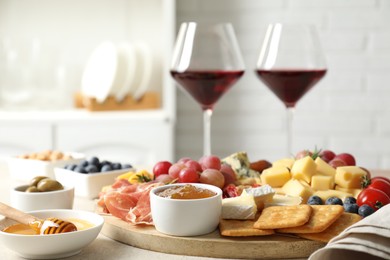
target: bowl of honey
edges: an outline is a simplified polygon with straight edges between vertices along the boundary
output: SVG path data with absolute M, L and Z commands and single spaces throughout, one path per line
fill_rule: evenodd
M 156 230 L 167 235 L 178 236 L 197 236 L 207 234 L 213 232 L 218 227 L 222 206 L 222 190 L 216 186 L 198 183 L 185 184 L 184 183 L 160 186 L 152 189 L 150 193 L 150 201 L 152 217 Z
M 63 209 L 51 209 L 26 212 L 40 219 L 56 218 L 73 223 L 77 227 L 77 231 L 54 234 L 40 234 L 35 231 L 29 226 L 21 224 L 7 218 L 0 220 L 0 242 L 21 257 L 31 259 L 52 259 L 68 257 L 79 253 L 85 247 L 94 241 L 100 232 L 104 223 L 104 219 L 98 214 L 86 211 Z

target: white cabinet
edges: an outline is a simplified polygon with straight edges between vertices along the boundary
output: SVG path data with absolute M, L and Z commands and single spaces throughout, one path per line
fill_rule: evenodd
M 169 73 L 169 65 L 175 32 L 175 0 L 123 0 L 117 1 L 103 0 L 98 2 L 90 0 L 81 1 L 73 0 L 50 1 L 46 0 L 18 1 L 0 0 L 0 38 L 4 44 L 3 52 L 18 45 L 29 46 L 31 52 L 24 56 L 14 56 L 19 58 L 26 57 L 26 62 L 13 63 L 27 70 L 35 67 L 23 67 L 32 54 L 40 54 L 39 59 L 34 61 L 39 68 L 36 74 L 43 73 L 38 81 L 32 82 L 24 79 L 23 84 L 0 81 L 0 116 L 0 155 L 13 155 L 26 152 L 48 149 L 57 149 L 65 151 L 73 151 L 140 164 L 150 164 L 161 159 L 174 160 L 174 133 L 176 102 L 175 97 L 175 87 Z M 81 76 L 87 56 L 99 43 L 106 40 L 136 42 L 143 42 L 149 47 L 153 55 L 153 74 L 149 89 L 161 94 L 161 109 L 142 111 L 94 112 L 73 109 L 72 104 L 73 93 L 80 88 Z M 7 107 L 2 107 L 6 102 L 4 93 L 12 94 L 14 90 L 26 93 L 26 101 L 18 100 L 19 103 L 7 103 Z M 53 73 L 51 68 L 61 65 L 67 79 L 58 86 L 49 74 Z M 5 61 L 0 61 L 0 69 L 5 73 L 10 59 L 12 51 L 3 55 Z M 52 46 L 50 51 L 45 52 L 44 46 Z M 44 44 L 36 46 L 37 39 Z M 55 55 L 49 56 L 55 51 Z

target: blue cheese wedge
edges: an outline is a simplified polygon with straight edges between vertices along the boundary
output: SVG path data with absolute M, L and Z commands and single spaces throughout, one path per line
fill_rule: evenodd
M 221 214 L 223 219 L 231 219 L 242 220 L 255 219 L 257 211 L 257 206 L 254 199 L 253 195 L 250 195 L 245 192 L 243 192 L 240 196 L 231 198 L 226 198 L 222 200 L 222 214 Z
M 260 173 L 251 169 L 250 168 L 250 162 L 249 160 L 246 152 L 237 152 L 221 160 L 222 162 L 227 164 L 231 166 L 236 175 L 237 179 L 241 184 L 254 183 L 260 183 Z

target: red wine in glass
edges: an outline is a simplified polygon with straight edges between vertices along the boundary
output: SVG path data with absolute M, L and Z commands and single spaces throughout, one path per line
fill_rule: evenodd
M 185 89 L 201 106 L 203 110 L 212 109 L 221 96 L 229 90 L 232 85 L 244 74 L 244 70 L 232 71 L 204 71 L 190 70 L 183 72 L 172 71 L 171 72 L 172 77 L 179 83 L 181 87 Z
M 326 74 L 326 69 L 276 69 L 268 70 L 258 69 L 256 71 L 259 78 L 287 107 L 294 107 L 300 98 L 305 94 Z

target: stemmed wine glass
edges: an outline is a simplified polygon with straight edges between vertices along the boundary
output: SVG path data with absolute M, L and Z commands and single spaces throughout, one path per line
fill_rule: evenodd
M 244 64 L 242 58 L 232 25 L 228 23 L 212 24 L 201 24 L 193 22 L 190 22 L 181 24 L 174 49 L 171 70 L 171 75 L 179 84 L 201 107 L 203 111 L 204 137 L 204 146 L 203 151 L 204 155 L 211 155 L 211 118 L 214 106 L 224 93 L 230 89 L 244 73 Z
M 327 70 L 323 53 L 321 49 L 319 38 L 315 27 L 311 25 L 299 25 L 275 23 L 268 26 L 258 60 L 256 66 L 256 72 L 259 78 L 285 105 L 287 109 L 287 151 L 288 155 L 292 155 L 292 123 L 295 107 L 300 98 L 304 95 L 325 75 Z

